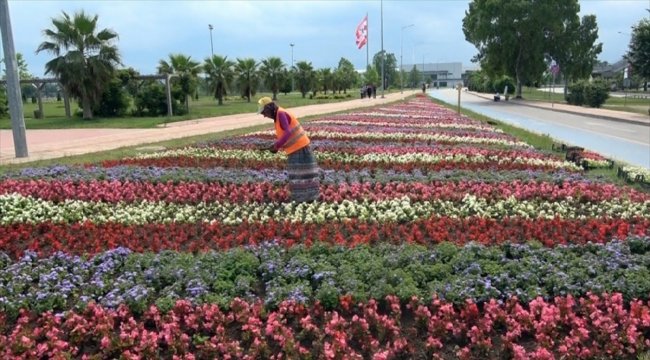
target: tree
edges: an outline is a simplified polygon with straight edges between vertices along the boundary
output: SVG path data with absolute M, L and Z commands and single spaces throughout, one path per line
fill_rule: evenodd
M 379 82 L 380 76 L 376 70 L 372 67 L 369 65 L 367 68 L 366 72 L 364 75 L 364 79 L 366 84 L 369 85 L 377 86 Z
M 384 61 L 385 89 L 398 82 L 399 80 L 399 76 L 396 69 L 398 68 L 396 56 L 392 53 L 387 53 Z M 381 51 L 374 55 L 373 59 L 373 63 L 374 67 L 379 75 L 377 76 L 381 77 L 382 60 L 381 59 Z
M 32 74 L 29 72 L 27 63 L 25 62 L 24 57 L 22 53 L 16 53 L 16 57 L 19 76 L 19 80 L 31 79 L 33 78 Z M 6 66 L 3 70 L 3 79 L 6 79 Z M 0 62 L 4 62 L 3 58 Z
M 556 61 L 564 78 L 564 96 L 567 96 L 568 85 L 569 81 L 574 81 L 588 78 L 597 62 L 597 57 L 602 51 L 602 43 L 594 44 L 598 38 L 598 27 L 596 21 L 596 17 L 592 15 L 583 16 L 582 21 L 576 16 L 568 18 L 566 22 L 560 24 L 554 29 L 547 29 L 547 40 L 549 48 L 549 57 Z
M 257 90 L 259 83 L 258 68 L 258 63 L 252 58 L 239 59 L 238 57 L 235 67 L 235 71 L 238 77 L 238 82 L 242 97 L 246 97 L 248 102 L 252 101 L 250 96 L 254 96 Z
M 59 80 L 67 92 L 81 101 L 84 119 L 93 119 L 92 109 L 98 102 L 104 88 L 111 80 L 116 67 L 121 62 L 117 47 L 112 42 L 119 36 L 111 30 L 104 29 L 96 33 L 98 16 L 91 17 L 82 11 L 70 16 L 64 11 L 62 17 L 51 20 L 55 29 L 44 29 L 44 34 L 47 39 L 39 45 L 36 52 L 47 51 L 56 57 L 45 64 L 46 74 L 54 74 Z
M 632 66 L 632 72 L 645 80 L 644 91 L 647 91 L 647 82 L 650 81 L 650 20 L 646 18 L 640 21 L 637 25 L 632 28 L 633 30 L 628 53 L 626 54 L 626 58 Z
M 161 59 L 157 68 L 159 74 L 165 74 L 176 75 L 177 79 L 176 82 L 180 87 L 181 100 L 185 106 L 185 110 L 189 113 L 189 98 L 195 93 L 197 86 L 197 77 L 200 70 L 200 64 L 197 62 L 192 60 L 191 56 L 187 56 L 182 54 L 169 54 L 169 62 Z
M 358 78 L 359 76 L 355 69 L 353 64 L 345 58 L 341 58 L 338 64 L 338 67 L 336 71 L 336 79 L 338 86 L 337 85 L 338 90 L 343 90 L 346 94 L 346 90 L 350 88 L 358 82 Z
M 306 95 L 310 90 L 315 82 L 315 75 L 313 67 L 311 63 L 312 62 L 300 61 L 295 64 L 295 72 L 297 84 L 298 88 L 301 93 L 304 99 Z
M 473 60 L 480 62 L 482 69 L 490 76 L 508 75 L 516 80 L 516 97 L 521 99 L 522 85 L 538 80 L 546 69 L 544 54 L 548 52 L 548 32 L 561 27 L 560 25 L 575 17 L 579 10 L 578 0 L 547 0 L 543 1 L 527 0 L 475 0 L 470 3 L 463 20 L 463 31 L 467 41 L 476 46 L 478 53 Z
M 218 100 L 218 105 L 223 105 L 223 97 L 227 94 L 227 90 L 231 85 L 234 78 L 234 69 L 233 71 L 234 62 L 227 59 L 227 56 L 214 55 L 214 56 L 206 58 L 203 67 L 204 71 L 207 76 L 208 89 L 214 94 L 214 98 Z
M 414 88 L 418 86 L 422 79 L 420 78 L 422 77 L 420 73 L 417 69 L 415 65 L 414 64 L 412 69 L 409 73 L 408 80 L 408 87 Z
M 318 85 L 323 93 L 327 94 L 328 90 L 333 90 L 334 86 L 334 75 L 330 68 L 324 68 L 317 71 Z
M 263 79 L 267 87 L 272 91 L 273 95 L 273 100 L 277 100 L 277 94 L 282 86 L 284 79 L 284 73 L 285 65 L 279 57 L 270 57 L 262 61 L 262 64 L 260 70 Z

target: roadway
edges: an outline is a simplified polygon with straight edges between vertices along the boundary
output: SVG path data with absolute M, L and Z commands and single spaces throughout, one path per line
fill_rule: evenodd
M 582 147 L 596 152 L 609 158 L 650 169 L 650 117 L 641 117 L 646 123 L 629 121 L 622 118 L 616 120 L 612 117 L 602 118 L 597 109 L 576 108 L 576 112 L 572 113 L 567 112 L 567 106 L 556 105 L 550 109 L 537 107 L 516 100 L 495 102 L 483 95 L 466 92 L 461 92 L 461 106 L 492 118 L 541 134 L 546 134 L 561 142 Z M 457 91 L 450 89 L 440 89 L 427 92 L 430 96 L 451 104 L 457 104 Z

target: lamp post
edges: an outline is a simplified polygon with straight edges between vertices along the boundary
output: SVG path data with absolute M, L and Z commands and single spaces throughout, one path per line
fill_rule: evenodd
M 292 83 L 291 88 L 291 92 L 295 91 L 294 90 L 294 76 L 293 72 L 294 60 L 294 55 L 293 51 L 295 43 L 290 43 L 291 51 L 291 70 L 292 72 L 291 77 Z
M 209 27 L 210 35 L 211 51 L 211 55 L 214 56 L 213 46 L 213 42 L 212 35 L 213 25 L 209 24 L 208 27 Z
M 400 62 L 400 85 L 401 93 L 403 93 L 403 71 L 404 73 L 403 66 L 403 31 L 406 29 L 414 26 L 414 24 L 409 24 L 411 25 L 402 26 L 401 29 L 401 41 Z

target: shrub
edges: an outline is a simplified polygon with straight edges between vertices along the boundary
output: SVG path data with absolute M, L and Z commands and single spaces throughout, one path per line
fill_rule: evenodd
M 152 82 L 145 86 L 135 95 L 135 106 L 134 115 L 139 116 L 163 116 L 167 114 L 167 99 L 165 86 L 156 82 Z M 174 98 L 172 102 L 173 113 L 178 116 L 182 110 L 179 108 L 178 103 Z
M 129 95 L 119 79 L 113 79 L 103 91 L 99 104 L 94 107 L 93 112 L 95 115 L 105 117 L 121 117 L 126 113 L 130 105 L 131 100 Z
M 609 96 L 609 90 L 606 84 L 602 81 L 596 81 L 588 84 L 585 88 L 585 103 L 591 107 L 599 108 L 606 101 Z
M 8 114 L 8 98 L 6 93 L 6 89 L 4 87 L 0 87 L 0 117 L 5 118 Z
M 574 105 L 585 105 L 598 108 L 606 101 L 609 96 L 609 90 L 607 84 L 601 81 L 588 82 L 586 81 L 581 81 L 573 84 L 569 87 L 569 93 L 567 97 L 567 103 Z

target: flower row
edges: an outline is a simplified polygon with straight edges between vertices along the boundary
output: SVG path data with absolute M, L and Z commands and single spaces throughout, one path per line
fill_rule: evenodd
M 516 162 L 465 162 L 443 161 L 432 163 L 413 162 L 409 163 L 385 163 L 377 162 L 355 163 L 344 163 L 334 160 L 322 160 L 317 163 L 321 169 L 338 171 L 345 173 L 357 170 L 361 172 L 366 171 L 370 173 L 380 171 L 404 173 L 422 173 L 427 174 L 432 171 L 448 173 L 452 171 L 461 171 L 469 174 L 478 173 L 511 171 L 537 173 L 544 170 L 548 175 L 553 176 L 552 172 L 562 172 L 565 177 L 567 171 L 575 172 L 582 169 L 572 163 L 560 162 L 549 163 L 542 160 L 533 160 L 531 164 L 524 161 Z M 282 161 L 281 154 L 269 161 L 239 159 L 235 157 L 225 158 L 206 158 L 182 156 L 145 159 L 126 158 L 118 160 L 110 160 L 102 161 L 101 166 L 105 167 L 124 166 L 132 166 L 162 168 L 176 167 L 202 168 L 208 169 L 215 168 L 234 168 L 250 170 L 268 171 L 270 169 L 286 169 L 286 161 Z
M 155 183 L 178 182 L 201 182 L 226 184 L 259 182 L 284 183 L 288 180 L 287 171 L 271 168 L 258 170 L 254 169 L 213 167 L 209 168 L 173 167 L 112 166 L 107 167 L 89 166 L 85 167 L 60 165 L 51 167 L 31 168 L 9 171 L 0 175 L 0 181 L 13 180 L 34 180 L 89 181 L 127 181 Z M 374 183 L 403 182 L 420 182 L 425 183 L 441 181 L 470 181 L 486 183 L 495 182 L 527 182 L 531 181 L 569 183 L 583 182 L 587 179 L 580 173 L 549 172 L 524 170 L 520 171 L 514 170 L 507 172 L 481 171 L 471 171 L 454 169 L 431 172 L 418 169 L 408 172 L 400 172 L 392 170 L 373 169 L 351 170 L 344 172 L 327 169 L 321 169 L 319 182 L 328 184 L 373 182 Z M 589 180 L 589 183 L 605 184 L 601 181 Z
M 319 224 L 292 223 L 287 221 L 249 222 L 233 225 L 226 225 L 218 222 L 126 225 L 116 223 L 96 224 L 88 222 L 67 224 L 63 223 L 14 224 L 0 227 L 0 248 L 14 258 L 21 256 L 27 249 L 35 251 L 44 256 L 60 251 L 73 254 L 95 254 L 118 247 L 126 247 L 138 252 L 170 250 L 196 252 L 258 244 L 268 239 L 277 239 L 287 246 L 298 244 L 308 245 L 318 242 L 354 247 L 360 245 L 386 243 L 398 244 L 411 243 L 430 245 L 446 241 L 461 245 L 471 242 L 492 245 L 508 242 L 519 243 L 536 240 L 548 247 L 564 244 L 604 243 L 616 239 L 624 239 L 629 236 L 650 236 L 650 219 L 635 218 L 630 220 L 614 219 L 554 220 L 511 218 L 497 220 L 473 217 L 457 218 L 445 218 L 433 217 L 408 223 L 365 223 L 354 219 L 342 223 L 330 222 Z
M 20 309 L 42 312 L 82 308 L 91 301 L 113 309 L 124 303 L 135 311 L 141 311 L 153 304 L 161 306 L 185 298 L 195 303 L 214 303 L 224 306 L 237 297 L 262 302 L 272 308 L 286 300 L 312 304 L 318 301 L 327 309 L 336 308 L 340 296 L 349 296 L 358 302 L 393 295 L 402 299 L 436 297 L 458 304 L 468 299 L 478 302 L 494 299 L 503 300 L 515 296 L 526 302 L 540 296 L 546 299 L 569 294 L 581 296 L 591 292 L 619 292 L 627 299 L 648 299 L 650 292 L 650 237 L 611 242 L 604 245 L 588 245 L 548 248 L 537 246 L 507 244 L 489 247 L 473 244 L 460 247 L 447 243 L 431 248 L 414 245 L 396 245 L 360 246 L 352 248 L 315 244 L 308 248 L 302 245 L 287 248 L 277 243 L 263 243 L 259 246 L 196 254 L 169 252 L 139 254 L 122 248 L 105 252 L 88 259 L 59 253 L 47 258 L 39 258 L 29 252 L 13 263 L 6 254 L 0 253 L 0 311 L 16 315 Z
M 650 218 L 650 200 L 643 202 L 632 202 L 626 199 L 613 199 L 594 203 L 566 199 L 559 201 L 533 200 L 518 200 L 513 196 L 495 201 L 467 194 L 459 201 L 433 199 L 429 201 L 415 202 L 406 197 L 379 201 L 356 201 L 344 200 L 339 203 L 316 202 L 310 203 L 260 203 L 200 202 L 193 204 L 142 201 L 131 203 L 120 202 L 113 203 L 73 200 L 54 202 L 16 194 L 0 195 L 0 207 L 4 212 L 0 225 L 23 222 L 32 223 L 47 221 L 67 223 L 89 221 L 97 223 L 115 222 L 129 224 L 184 222 L 188 223 L 218 221 L 230 225 L 239 223 L 271 220 L 310 223 L 321 223 L 358 219 L 365 222 L 406 222 L 433 216 L 460 217 L 475 216 L 498 219 L 513 217 L 552 219 L 558 217 L 566 219 L 579 219 L 601 217 L 628 219 L 637 217 Z
M 514 297 L 503 303 L 492 300 L 480 306 L 470 300 L 458 308 L 436 298 L 427 303 L 415 298 L 405 304 L 390 295 L 381 304 L 374 300 L 353 304 L 343 297 L 338 311 L 326 311 L 320 305 L 306 306 L 287 301 L 274 311 L 264 312 L 261 305 L 236 299 L 225 310 L 213 304 L 194 306 L 186 301 L 177 301 L 168 312 L 152 306 L 141 314 L 134 314 L 123 308 L 109 309 L 90 303 L 84 310 L 67 312 L 60 316 L 51 313 L 37 314 L 23 312 L 14 324 L 4 324 L 0 314 L 0 328 L 6 328 L 5 334 L 0 334 L 0 348 L 3 358 L 79 358 L 83 359 L 100 358 L 249 359 L 365 359 L 382 360 L 400 358 L 444 359 L 454 356 L 462 360 L 477 358 L 511 358 L 515 360 L 548 360 L 558 358 L 581 359 L 622 359 L 637 355 L 650 347 L 650 341 L 645 336 L 650 330 L 650 306 L 640 301 L 624 302 L 619 294 L 602 294 L 576 298 L 569 296 L 556 298 L 548 302 L 539 298 L 524 304 Z
M 209 183 L 197 182 L 175 182 L 171 181 L 155 183 L 139 181 L 104 181 L 14 180 L 0 181 L 0 194 L 9 194 L 13 193 L 40 199 L 57 202 L 73 200 L 113 202 L 160 201 L 179 203 L 218 202 L 285 202 L 289 200 L 287 185 L 268 182 L 233 183 L 213 182 Z M 345 200 L 361 201 L 365 200 L 378 201 L 408 197 L 411 201 L 440 200 L 461 201 L 466 194 L 470 194 L 493 201 L 513 196 L 518 200 L 542 200 L 552 201 L 571 200 L 591 202 L 605 201 L 620 198 L 626 198 L 633 202 L 650 201 L 650 195 L 628 188 L 618 187 L 612 184 L 603 184 L 583 182 L 566 182 L 561 184 L 544 182 L 523 182 L 519 181 L 492 183 L 485 183 L 473 181 L 463 181 L 457 182 L 448 181 L 425 183 L 415 182 L 403 183 L 399 182 L 383 183 L 373 182 L 357 183 L 321 184 L 320 201 L 327 202 L 341 202 Z
M 530 147 L 527 143 L 515 140 L 483 136 L 461 135 L 438 133 L 428 133 L 430 134 L 415 132 L 411 133 L 399 132 L 382 133 L 378 132 L 346 132 L 330 130 L 317 130 L 311 129 L 308 137 L 316 139 L 368 139 L 391 140 L 400 140 L 404 141 L 417 140 L 425 141 L 429 140 L 441 143 L 487 144 L 495 144 L 507 146 Z M 273 133 L 269 131 L 263 131 L 252 134 L 256 135 L 272 135 Z
M 446 123 L 442 123 L 438 122 L 432 123 L 428 121 L 414 122 L 409 122 L 400 120 L 400 122 L 389 122 L 379 118 L 359 118 L 348 116 L 336 116 L 336 117 L 317 120 L 309 122 L 309 127 L 314 127 L 314 125 L 334 125 L 357 126 L 365 126 L 388 127 L 423 129 L 434 129 L 438 128 L 445 129 L 457 129 L 468 130 L 485 131 L 499 133 L 503 133 L 503 131 L 487 125 L 483 125 L 479 123 L 472 124 Z
M 544 158 L 537 156 L 529 156 L 525 153 L 507 152 L 489 152 L 483 153 L 472 151 L 468 153 L 462 151 L 451 153 L 447 152 L 439 153 L 412 152 L 404 153 L 390 153 L 366 152 L 362 154 L 355 154 L 325 151 L 319 151 L 315 153 L 316 161 L 326 164 L 331 163 L 342 165 L 350 163 L 382 163 L 387 164 L 426 163 L 459 163 L 500 164 L 548 167 L 561 169 L 580 170 L 578 166 L 570 162 L 551 158 Z M 217 159 L 245 161 L 277 162 L 287 156 L 283 154 L 249 150 L 187 147 L 180 149 L 168 150 L 151 153 L 145 153 L 137 155 L 132 159 L 150 159 L 184 157 L 210 159 Z

